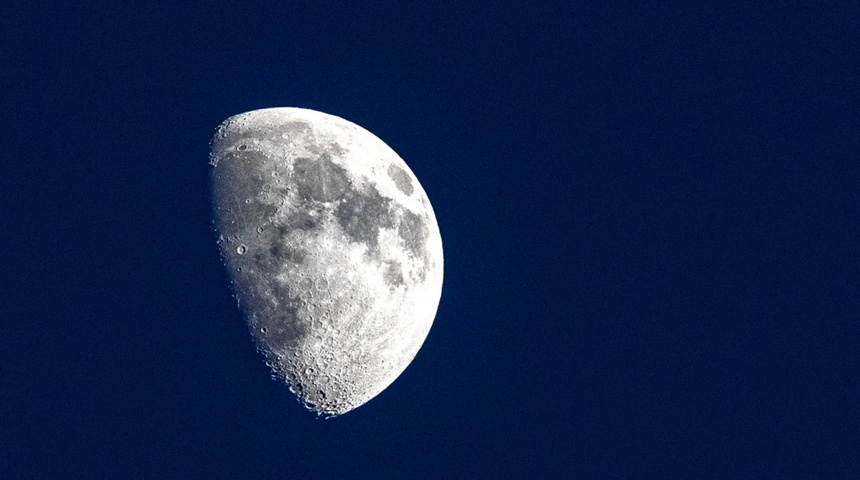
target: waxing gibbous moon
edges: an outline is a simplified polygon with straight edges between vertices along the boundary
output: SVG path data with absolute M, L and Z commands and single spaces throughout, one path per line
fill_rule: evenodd
M 367 130 L 336 116 L 301 108 L 271 108 L 235 115 L 220 125 L 212 141 L 210 157 L 214 222 L 223 260 L 231 275 L 235 295 L 257 345 L 274 372 L 307 408 L 327 417 L 342 414 L 364 404 L 388 387 L 408 367 L 429 333 L 440 299 L 443 275 L 442 243 L 435 215 L 423 188 L 404 161 L 387 145 Z

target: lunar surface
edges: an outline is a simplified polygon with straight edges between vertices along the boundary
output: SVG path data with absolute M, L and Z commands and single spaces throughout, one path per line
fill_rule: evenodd
M 343 414 L 369 401 L 391 384 L 410 364 L 429 333 L 440 299 L 443 275 L 442 243 L 435 215 L 424 190 L 403 160 L 385 143 L 366 130 L 344 119 L 312 110 L 293 108 L 275 108 L 252 111 L 231 117 L 219 127 L 212 141 L 210 154 L 214 223 L 223 260 L 231 275 L 234 293 L 258 347 L 277 377 L 282 379 L 307 408 L 327 417 Z

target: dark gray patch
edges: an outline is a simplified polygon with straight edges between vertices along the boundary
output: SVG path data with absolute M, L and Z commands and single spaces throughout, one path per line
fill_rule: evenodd
M 272 266 L 272 258 L 265 254 L 261 252 L 255 252 L 251 257 L 252 261 L 256 268 L 262 271 L 270 271 Z
M 378 235 L 380 228 L 390 228 L 395 224 L 390 208 L 390 200 L 381 196 L 375 188 L 369 187 L 369 192 L 365 193 L 354 190 L 350 190 L 345 193 L 342 201 L 335 210 L 335 217 L 342 228 L 352 241 L 366 244 L 371 248 L 375 248 L 378 243 Z
M 307 231 L 317 230 L 323 222 L 322 215 L 318 213 L 314 215 L 304 209 L 294 211 L 288 216 L 285 222 L 286 228 L 290 231 L 297 229 L 309 232 Z
M 419 282 L 423 282 L 426 277 L 426 272 L 428 265 L 428 253 L 425 248 L 428 234 L 427 226 L 422 218 L 408 210 L 403 210 L 403 214 L 398 229 L 398 233 L 413 258 L 421 260 L 423 264 L 417 273 Z
M 257 260 L 257 256 L 251 257 L 256 261 L 260 262 L 260 267 L 263 268 L 264 266 L 270 270 L 276 270 L 285 264 L 301 264 L 305 262 L 306 258 L 306 254 L 302 249 L 298 249 L 290 245 L 290 241 L 289 236 L 292 230 L 288 225 L 277 225 L 274 229 L 274 234 L 265 240 L 264 244 L 269 245 L 265 255 L 261 254 L 261 258 Z
M 347 150 L 342 147 L 341 146 L 341 145 L 336 142 L 332 142 L 329 144 L 328 151 L 332 154 L 339 157 L 342 156 L 347 153 Z
M 395 286 L 401 286 L 404 282 L 404 278 L 402 274 L 401 267 L 400 263 L 392 261 L 393 262 L 386 262 L 387 265 L 384 274 L 384 278 L 386 282 L 390 285 Z
M 286 187 L 277 186 L 274 190 L 274 192 L 277 196 L 281 198 L 285 198 L 289 196 L 290 190 Z M 277 182 L 277 178 L 275 181 Z
M 410 196 L 413 192 L 413 187 L 411 179 L 407 173 L 401 168 L 395 164 L 391 164 L 388 169 L 387 172 L 394 182 L 398 189 L 399 189 L 405 194 Z
M 426 224 L 422 218 L 408 210 L 404 209 L 400 223 L 398 226 L 398 234 L 403 240 L 405 245 L 415 258 L 420 258 L 424 256 L 424 251 L 428 232 Z
M 306 158 L 296 158 L 294 165 L 294 173 L 299 195 L 303 200 L 316 200 L 322 202 L 329 202 L 338 199 L 349 186 L 347 174 L 344 169 L 333 162 L 329 153 L 324 153 L 316 159 Z
M 257 312 L 252 316 L 246 316 L 246 320 L 253 336 L 262 350 L 278 349 L 293 346 L 309 335 L 308 327 L 299 319 L 299 312 L 302 307 L 301 299 L 292 297 L 290 287 L 278 281 L 266 281 L 259 284 L 255 284 L 247 289 L 240 289 L 239 296 L 243 303 L 247 304 L 246 312 Z
M 304 263 L 306 256 L 305 252 L 277 242 L 274 242 L 269 249 L 270 258 L 262 260 L 277 266 L 285 264 L 300 264 Z

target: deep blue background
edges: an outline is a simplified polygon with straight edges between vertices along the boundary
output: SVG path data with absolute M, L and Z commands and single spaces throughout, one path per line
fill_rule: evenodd
M 0 229 L 4 259 L 0 330 L 0 478 L 860 478 L 860 325 L 860 135 L 860 11 L 857 2 L 787 2 L 760 8 L 741 2 L 494 2 L 457 5 L 331 4 L 280 2 L 79 3 L 7 8 L 0 19 L 0 146 Z M 232 299 L 210 227 L 208 143 L 215 127 L 230 115 L 275 105 L 307 107 L 341 116 L 374 132 L 401 155 L 420 179 L 436 210 L 445 248 L 445 285 L 435 325 L 414 362 L 394 384 L 370 403 L 342 417 L 322 421 L 301 408 L 282 384 L 272 381 Z

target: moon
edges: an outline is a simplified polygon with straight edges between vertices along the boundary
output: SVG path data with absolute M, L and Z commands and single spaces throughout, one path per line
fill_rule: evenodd
M 426 193 L 409 167 L 388 145 L 368 131 L 344 119 L 313 110 L 297 108 L 270 108 L 243 113 L 229 118 L 218 127 L 210 149 L 211 185 L 214 225 L 222 258 L 232 279 L 233 292 L 254 339 L 276 378 L 281 378 L 304 406 L 324 417 L 340 415 L 363 405 L 388 387 L 411 363 L 429 333 L 439 304 L 443 278 L 442 242 L 436 218 Z

